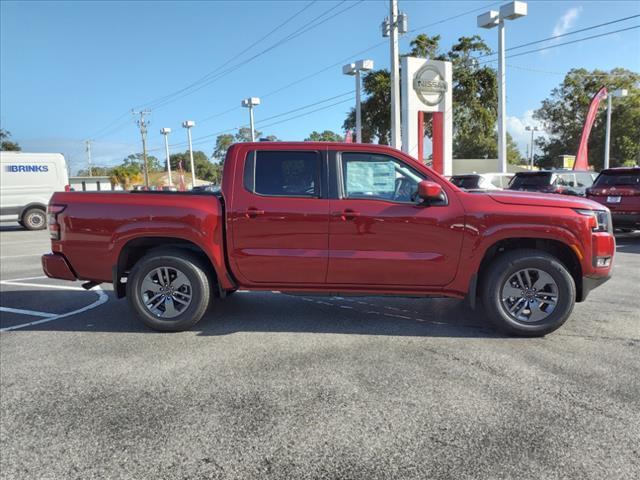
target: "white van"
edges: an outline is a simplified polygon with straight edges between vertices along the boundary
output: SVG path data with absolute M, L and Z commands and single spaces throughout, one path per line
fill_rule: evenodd
M 50 198 L 55 191 L 63 191 L 69 188 L 68 174 L 65 160 L 62 154 L 44 153 L 0 152 L 0 222 L 16 221 L 29 230 L 39 230 L 47 227 L 46 216 L 46 210 Z

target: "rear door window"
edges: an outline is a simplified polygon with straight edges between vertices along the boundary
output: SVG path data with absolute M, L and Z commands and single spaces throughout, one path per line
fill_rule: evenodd
M 244 183 L 246 188 L 253 193 L 266 196 L 305 197 L 320 197 L 320 180 L 321 158 L 319 152 L 311 151 L 258 151 L 250 153 L 245 165 Z

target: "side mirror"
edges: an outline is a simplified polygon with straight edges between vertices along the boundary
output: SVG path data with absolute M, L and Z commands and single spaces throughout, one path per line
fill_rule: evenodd
M 418 183 L 418 196 L 422 199 L 427 202 L 434 200 L 439 200 L 442 198 L 443 190 L 441 185 L 437 183 L 427 180 L 423 180 Z

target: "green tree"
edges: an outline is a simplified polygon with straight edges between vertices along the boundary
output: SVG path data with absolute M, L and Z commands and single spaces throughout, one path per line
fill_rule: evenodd
M 274 142 L 280 141 L 280 140 L 277 136 L 273 135 L 269 135 L 265 137 L 260 137 L 263 138 L 267 141 Z
M 10 140 L 12 134 L 8 131 L 0 128 L 0 151 L 21 151 L 21 148 L 19 144 Z
M 343 142 L 344 138 L 340 135 L 330 130 L 326 130 L 321 133 L 316 131 L 311 132 L 305 141 L 310 141 L 339 142 Z
M 194 151 L 193 154 L 196 178 L 207 181 L 214 182 L 218 179 L 219 173 L 219 168 L 209 161 L 205 153 L 201 151 Z M 182 162 L 182 167 L 185 172 L 191 172 L 190 156 L 188 151 L 183 152 L 170 155 L 170 159 L 172 171 L 178 171 L 180 162 Z
M 376 138 L 379 144 L 389 145 L 390 139 L 390 75 L 388 70 L 376 70 L 367 73 L 363 78 L 363 90 L 367 98 L 361 103 L 362 119 L 362 138 L 364 143 L 372 143 Z M 344 130 L 351 130 L 355 129 L 355 110 L 353 107 L 347 117 L 343 125 Z
M 94 166 L 91 169 L 91 174 L 94 176 L 110 176 L 111 174 L 112 167 Z M 89 172 L 88 168 L 84 169 L 80 169 L 77 173 L 78 176 L 89 176 Z
M 122 165 L 129 166 L 133 166 L 139 169 L 140 172 L 143 172 L 144 159 L 142 153 L 135 153 L 137 154 L 132 154 L 125 158 Z M 163 170 L 163 166 L 157 157 L 151 155 L 147 155 L 147 163 L 149 172 L 157 172 Z
M 251 142 L 251 129 L 248 127 L 241 127 L 235 135 L 236 142 Z M 258 139 L 262 136 L 262 132 L 255 130 L 255 138 Z
M 610 157 L 610 166 L 617 166 L 640 162 L 640 74 L 621 68 L 616 68 L 610 71 L 595 70 L 591 71 L 581 68 L 570 70 L 560 85 L 553 89 L 549 98 L 543 100 L 542 105 L 534 114 L 534 118 L 542 122 L 548 137 L 539 137 L 536 142 L 541 151 L 538 162 L 543 167 L 560 166 L 560 155 L 566 154 L 575 155 L 578 149 L 587 112 L 592 98 L 603 85 L 610 91 L 622 88 L 627 89 L 630 94 L 626 97 L 612 99 L 612 119 Z M 603 167 L 606 120 L 606 109 L 601 106 L 595 121 L 590 135 L 588 152 L 589 164 L 599 170 Z
M 524 163 L 525 160 L 518 148 L 517 144 L 509 133 L 507 133 L 507 160 L 509 164 L 513 164 L 515 165 Z M 497 144 L 497 133 L 495 137 L 495 141 Z M 496 158 L 497 156 L 497 146 L 496 148 Z
M 131 163 L 127 164 L 124 163 L 112 168 L 110 172 L 110 177 L 111 183 L 121 185 L 123 189 L 128 190 L 133 185 L 142 183 L 143 179 L 140 168 Z
M 226 156 L 228 148 L 234 143 L 234 135 L 230 134 L 222 134 L 217 136 L 215 148 L 212 157 L 221 163 L 224 163 Z
M 442 56 L 438 54 L 439 47 L 440 35 L 436 35 L 431 37 L 425 34 L 419 34 L 410 43 L 411 48 L 410 56 L 422 58 L 442 60 Z
M 495 127 L 497 116 L 497 78 L 495 70 L 488 66 L 479 64 L 472 57 L 491 52 L 489 48 L 479 36 L 460 37 L 446 54 L 439 53 L 439 44 L 440 36 L 428 36 L 421 33 L 412 42 L 410 55 L 452 62 L 453 74 L 452 96 L 454 105 L 453 114 L 453 155 L 457 158 L 488 158 L 497 156 L 495 133 Z M 367 97 L 362 104 L 363 128 L 363 142 L 370 142 L 375 139 L 382 144 L 388 144 L 390 135 L 390 82 L 388 70 L 376 70 L 365 75 L 363 81 L 363 90 Z M 352 108 L 343 125 L 344 130 L 354 129 L 355 125 L 355 112 Z M 425 135 L 432 137 L 431 127 L 428 121 L 425 127 Z

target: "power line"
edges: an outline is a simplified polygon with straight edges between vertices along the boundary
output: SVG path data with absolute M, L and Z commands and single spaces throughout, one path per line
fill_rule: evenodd
M 353 8 L 365 0 L 360 0 L 354 3 L 326 18 L 320 21 L 317 21 L 328 13 L 336 8 L 347 0 L 344 0 L 305 24 L 297 30 L 270 46 L 235 65 L 231 66 L 224 70 L 214 75 L 209 79 L 198 86 L 175 97 L 159 103 L 148 105 L 156 109 L 160 108 L 179 99 L 192 94 L 208 86 L 263 55 L 285 43 L 290 41 L 330 20 L 339 15 Z
M 553 75 L 564 76 L 568 75 L 569 73 L 573 76 L 584 77 L 628 77 L 634 75 L 634 72 L 620 73 L 593 73 L 589 72 L 585 73 L 570 72 L 560 72 L 537 69 L 529 67 L 525 67 L 518 65 L 511 64 L 507 64 L 508 67 L 526 71 L 529 71 L 537 73 Z
M 605 26 L 621 22 L 635 18 L 640 17 L 640 14 L 614 20 L 573 31 L 560 34 L 514 46 L 505 49 L 505 51 L 510 51 L 545 42 L 554 40 L 571 35 L 588 31 Z M 487 57 L 497 55 L 497 52 L 487 53 L 473 58 L 478 59 Z
M 263 128 L 280 123 L 291 119 L 288 119 L 283 120 L 267 125 L 263 125 L 264 122 L 306 109 L 348 95 L 352 95 L 354 90 L 333 96 L 314 102 L 268 117 L 264 118 L 257 122 L 257 126 Z M 221 134 L 237 130 L 245 126 L 245 124 L 218 131 L 195 139 L 193 143 L 196 144 L 217 136 Z M 297 118 L 332 106 L 338 104 L 354 100 L 351 98 L 340 100 L 340 101 L 334 104 L 317 109 L 292 118 Z M 174 147 L 184 146 L 188 142 L 182 142 L 171 145 Z M 162 149 L 159 147 L 148 151 L 154 151 Z
M 290 22 L 309 8 L 317 1 L 314 0 L 306 4 L 306 5 L 266 34 L 248 46 L 240 52 L 230 57 L 227 61 L 206 74 L 203 77 L 176 91 L 151 101 L 146 104 L 148 106 L 154 106 L 154 104 L 162 102 L 206 81 L 226 66 L 248 51 L 256 45 L 267 38 Z
M 368 52 L 383 45 L 388 45 L 388 40 L 383 40 L 367 47 L 321 69 L 307 75 L 265 94 L 259 95 L 262 98 L 267 98 L 302 82 L 343 64 L 345 62 L 353 59 L 353 58 Z M 478 8 L 475 8 L 440 20 L 411 30 L 408 32 L 414 32 L 421 29 L 441 24 L 490 7 L 502 2 L 493 2 Z M 241 107 L 232 107 L 228 109 L 214 114 L 199 120 L 199 124 L 221 116 L 236 110 Z
M 556 44 L 551 45 L 537 49 L 530 50 L 506 56 L 506 58 L 512 58 L 520 56 L 538 52 L 549 49 L 572 44 L 578 43 L 584 41 L 602 37 L 618 33 L 635 29 L 640 28 L 640 25 L 634 26 L 607 32 L 567 42 Z M 479 62 L 479 65 L 498 61 L 496 59 L 483 62 Z
M 350 55 L 317 71 L 307 75 L 265 94 L 259 96 L 265 98 L 276 94 L 291 87 L 340 65 L 356 56 L 366 53 L 388 43 L 385 39 Z M 441 24 L 493 6 L 501 2 L 493 2 L 481 7 L 472 9 L 440 20 L 411 30 L 408 32 L 414 32 L 421 29 Z M 198 120 L 199 124 L 224 115 L 240 108 L 235 106 L 211 115 L 202 119 Z M 263 39 L 269 36 L 285 24 L 297 16 L 305 10 L 310 7 L 313 2 L 309 3 L 301 10 L 285 21 L 262 38 Z M 124 127 L 128 123 L 124 123 L 115 127 L 116 128 L 100 136 L 102 137 L 115 132 Z M 324 20 L 316 25 L 313 25 L 305 31 L 298 33 L 300 34 L 304 33 L 310 29 L 314 28 L 334 17 L 335 15 Z M 221 66 L 203 77 L 198 81 L 200 81 L 207 77 L 216 73 L 222 66 Z M 361 1 L 356 3 L 337 13 L 336 15 L 338 15 L 362 2 Z M 298 29 L 297 31 L 290 34 L 282 40 L 288 41 L 294 39 L 289 37 L 299 31 L 303 26 Z M 117 119 L 106 127 L 99 131 L 105 130 L 116 123 L 121 117 L 128 115 L 128 113 Z M 315 18 L 312 22 L 321 18 L 329 12 L 325 11 L 324 13 Z M 344 1 L 329 9 L 331 10 L 344 3 Z M 242 51 L 244 52 L 250 48 L 250 47 Z M 161 98 L 163 99 L 169 97 L 166 96 Z M 311 22 L 307 22 L 306 26 Z M 273 46 L 268 48 L 275 48 Z M 242 65 L 241 63 L 237 68 Z M 159 99 L 154 100 L 158 101 Z

